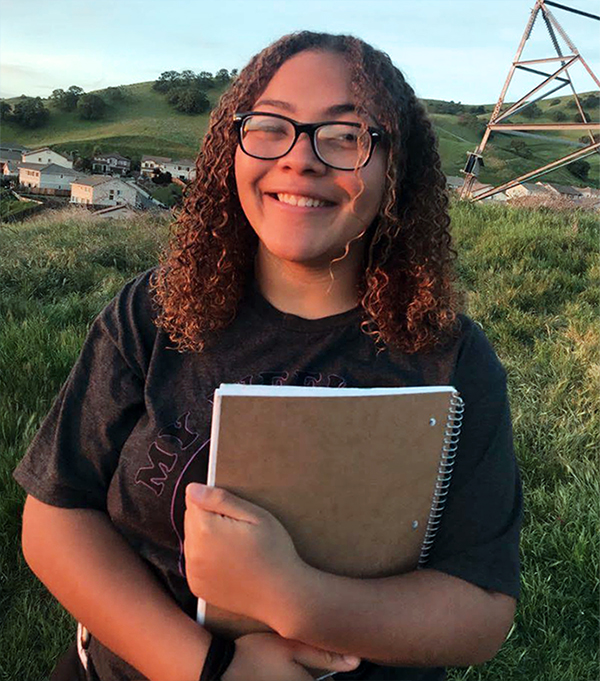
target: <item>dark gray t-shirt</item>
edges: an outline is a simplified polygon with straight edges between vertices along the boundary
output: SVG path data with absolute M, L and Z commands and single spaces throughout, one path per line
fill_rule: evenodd
M 247 294 L 233 323 L 219 334 L 202 353 L 177 353 L 165 333 L 154 325 L 155 309 L 147 289 L 152 270 L 132 280 L 93 322 L 80 356 L 14 476 L 28 493 L 45 503 L 61 507 L 98 509 L 107 513 L 118 530 L 146 562 L 184 610 L 193 618 L 196 601 L 185 583 L 182 545 L 185 486 L 191 481 L 206 481 L 213 391 L 222 383 L 282 384 L 339 387 L 389 387 L 449 384 L 458 388 L 465 403 L 463 428 L 446 509 L 427 565 L 482 587 L 517 597 L 519 586 L 518 541 L 522 501 L 518 471 L 514 458 L 505 372 L 480 328 L 463 316 L 458 337 L 434 352 L 409 355 L 387 349 L 379 352 L 371 339 L 360 330 L 361 313 L 358 309 L 323 319 L 309 320 L 280 312 L 254 290 Z M 92 638 L 90 655 L 101 681 L 128 681 L 144 677 Z M 367 667 L 364 678 L 443 680 L 444 670 Z

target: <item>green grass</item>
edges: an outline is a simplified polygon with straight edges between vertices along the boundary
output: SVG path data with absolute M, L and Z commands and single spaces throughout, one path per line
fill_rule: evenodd
M 0 223 L 17 218 L 25 217 L 26 214 L 37 211 L 39 204 L 33 201 L 20 201 L 13 196 L 8 190 L 2 189 L 0 192 Z
M 111 104 L 102 120 L 94 121 L 81 120 L 76 112 L 60 112 L 46 101 L 51 114 L 49 121 L 44 127 L 34 130 L 25 130 L 13 123 L 3 123 L 2 139 L 32 147 L 47 145 L 60 150 L 76 150 L 82 155 L 90 153 L 95 145 L 99 145 L 105 153 L 115 150 L 124 155 L 128 154 L 139 157 L 142 153 L 182 157 L 195 156 L 207 126 L 208 114 L 193 116 L 179 113 L 169 106 L 165 96 L 152 89 L 152 82 L 123 86 L 126 97 L 125 101 Z M 210 101 L 214 106 L 223 89 L 213 89 L 207 93 Z
M 597 214 L 575 210 L 563 213 L 464 203 L 452 206 L 460 283 L 466 294 L 469 314 L 483 327 L 507 369 L 514 422 L 516 451 L 524 481 L 525 517 L 522 542 L 523 586 L 515 627 L 497 657 L 485 666 L 450 671 L 450 681 L 598 681 L 598 530 L 599 522 L 597 456 L 600 419 L 597 400 L 600 339 L 597 318 L 600 300 Z M 90 321 L 127 280 L 155 263 L 157 252 L 166 239 L 167 225 L 143 218 L 115 223 L 95 220 L 86 211 L 49 213 L 0 229 L 0 479 L 4 491 L 0 498 L 0 610 L 3 614 L 0 630 L 0 681 L 38 680 L 47 675 L 59 653 L 72 639 L 74 623 L 30 573 L 19 551 L 20 516 L 24 494 L 10 476 L 76 358 Z

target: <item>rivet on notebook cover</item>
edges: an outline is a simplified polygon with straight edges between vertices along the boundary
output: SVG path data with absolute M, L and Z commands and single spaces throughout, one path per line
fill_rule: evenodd
M 417 529 L 419 524 L 417 520 L 414 520 L 412 523 L 412 528 L 413 530 Z
M 432 417 L 429 421 L 429 425 L 432 426 L 436 425 L 436 419 Z

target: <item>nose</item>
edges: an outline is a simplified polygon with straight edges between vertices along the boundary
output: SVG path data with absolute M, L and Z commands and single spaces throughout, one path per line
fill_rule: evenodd
M 308 132 L 301 132 L 292 148 L 284 157 L 278 160 L 282 168 L 288 168 L 301 173 L 305 173 L 324 174 L 328 169 L 316 155 L 313 149 Z

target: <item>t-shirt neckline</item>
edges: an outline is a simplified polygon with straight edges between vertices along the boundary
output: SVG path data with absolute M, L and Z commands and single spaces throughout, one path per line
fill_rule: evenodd
M 256 285 L 253 285 L 249 293 L 249 306 L 255 315 L 259 316 L 262 320 L 291 330 L 308 333 L 320 332 L 344 326 L 355 325 L 362 320 L 362 309 L 358 306 L 352 309 L 338 314 L 316 319 L 309 319 L 289 313 L 283 312 L 274 306 L 265 298 Z

